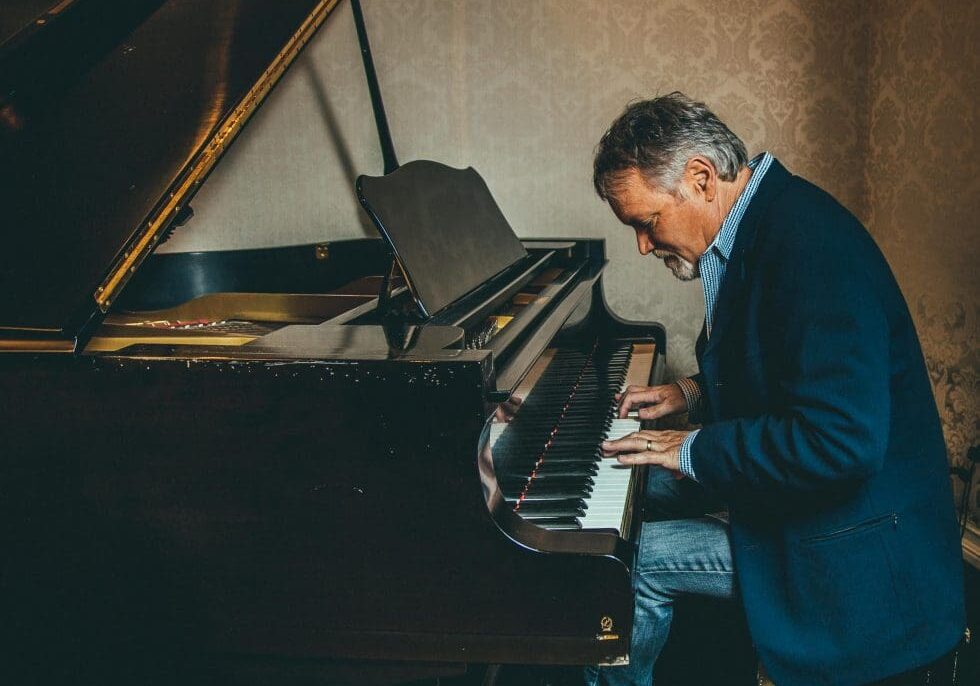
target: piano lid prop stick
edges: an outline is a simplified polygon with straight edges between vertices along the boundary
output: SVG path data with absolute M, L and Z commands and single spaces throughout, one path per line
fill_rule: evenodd
M 386 175 L 394 171 L 399 167 L 392 140 L 374 65 L 362 12 L 359 0 L 351 0 L 353 15 L 369 90 L 384 163 L 384 174 Z

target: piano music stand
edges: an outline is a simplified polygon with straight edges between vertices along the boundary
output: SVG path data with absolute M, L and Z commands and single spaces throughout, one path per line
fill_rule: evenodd
M 358 197 L 385 241 L 392 256 L 393 264 L 385 279 L 379 303 L 384 314 L 391 314 L 393 273 L 396 268 L 402 272 L 416 307 L 424 318 L 429 317 L 526 256 L 527 252 L 501 212 L 484 181 L 473 168 L 458 170 L 436 162 L 420 160 L 411 162 L 383 177 L 359 176 L 356 186 Z M 448 253 L 454 255 L 452 260 L 441 259 Z

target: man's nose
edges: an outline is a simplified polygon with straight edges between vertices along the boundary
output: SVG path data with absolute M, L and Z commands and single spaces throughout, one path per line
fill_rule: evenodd
M 653 243 L 647 235 L 645 231 L 637 230 L 636 233 L 637 247 L 640 254 L 645 256 L 651 253 L 654 249 Z

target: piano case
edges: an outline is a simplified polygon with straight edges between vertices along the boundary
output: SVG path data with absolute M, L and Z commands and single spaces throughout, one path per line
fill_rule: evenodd
M 389 322 L 375 297 L 388 266 L 385 246 L 372 239 L 253 251 L 152 256 L 208 174 L 336 4 L 335 0 L 139 0 L 121 5 L 102 0 L 18 4 L 27 13 L 0 22 L 0 203 L 4 214 L 0 246 L 0 508 L 3 551 L 0 567 L 5 636 L 0 678 L 10 683 L 225 682 L 224 674 L 260 682 L 269 665 L 289 665 L 315 683 L 327 665 L 357 660 L 433 663 L 506 662 L 556 664 L 619 663 L 627 658 L 632 616 L 630 533 L 550 531 L 522 519 L 499 498 L 486 446 L 497 404 L 521 384 L 547 349 L 593 341 L 642 341 L 656 348 L 651 378 L 662 376 L 665 336 L 658 324 L 622 321 L 608 310 L 602 292 L 603 245 L 592 239 L 517 241 L 477 174 L 418 162 L 384 180 L 362 178 L 362 191 L 404 272 L 419 318 Z M 539 279 L 542 283 L 507 327 L 490 337 L 479 327 Z M 448 177 L 432 199 L 453 221 L 426 221 L 425 193 L 410 184 Z M 404 183 L 392 207 L 372 198 L 372 187 Z M 436 252 L 476 227 L 469 252 Z M 477 221 L 468 226 L 466 210 L 483 204 Z

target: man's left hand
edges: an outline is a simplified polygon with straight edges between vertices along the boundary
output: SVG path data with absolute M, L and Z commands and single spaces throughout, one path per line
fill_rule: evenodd
M 683 478 L 679 463 L 680 448 L 684 440 L 690 432 L 673 430 L 640 430 L 613 441 L 604 441 L 601 446 L 604 457 L 616 455 L 619 462 L 626 465 L 652 464 L 670 470 L 676 478 Z

